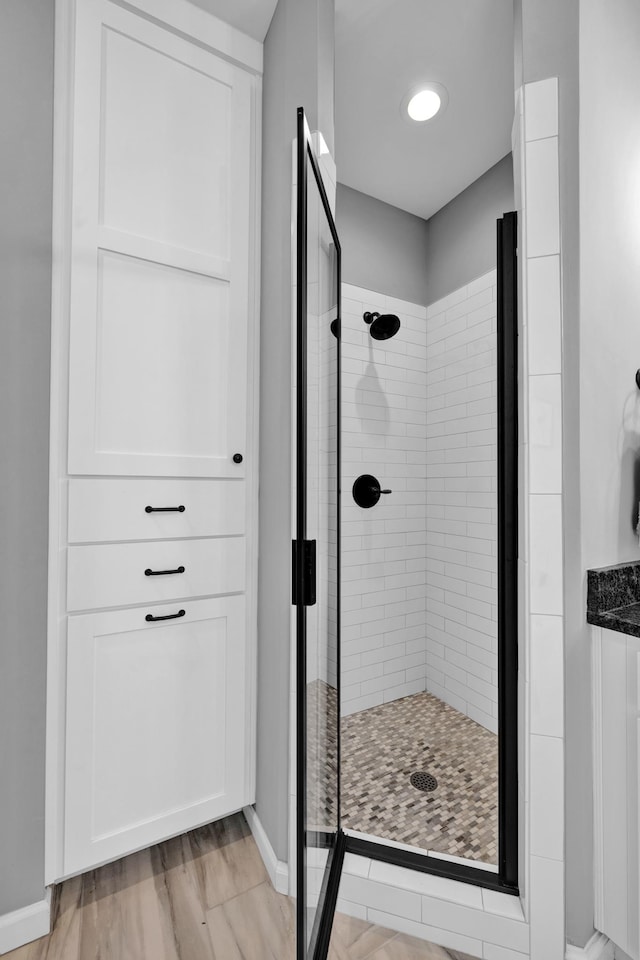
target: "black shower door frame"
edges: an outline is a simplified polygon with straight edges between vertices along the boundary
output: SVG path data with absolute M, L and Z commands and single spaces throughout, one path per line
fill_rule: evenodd
M 518 860 L 518 588 L 518 380 L 517 355 L 518 333 L 517 214 L 510 211 L 497 221 L 497 490 L 498 672 L 498 872 L 462 863 L 445 860 L 422 852 L 404 849 L 347 834 L 346 849 L 350 853 L 514 895 L 519 895 Z
M 341 247 L 333 215 L 313 147 L 304 109 L 297 108 L 297 136 L 296 351 L 296 488 L 295 535 L 292 562 L 292 591 L 296 614 L 296 891 L 297 960 L 326 960 L 346 848 L 346 837 L 340 826 L 340 641 L 341 511 L 340 502 L 341 466 Z M 315 542 L 307 540 L 307 317 L 307 279 L 308 179 L 310 169 L 318 190 L 336 253 L 337 315 L 332 330 L 338 342 L 336 374 L 336 635 L 337 757 L 336 831 L 324 834 L 314 833 L 314 847 L 329 850 L 314 924 L 307 948 L 307 854 L 309 835 L 307 820 L 307 633 L 306 608 L 316 603 Z

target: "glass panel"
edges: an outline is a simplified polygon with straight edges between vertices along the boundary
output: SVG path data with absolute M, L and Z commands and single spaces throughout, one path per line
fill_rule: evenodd
M 307 233 L 307 540 L 316 540 L 316 604 L 306 608 L 307 654 L 306 697 L 307 707 L 306 743 L 307 761 L 306 783 L 307 893 L 307 945 L 314 940 L 322 907 L 322 888 L 339 825 L 337 628 L 338 622 L 338 511 L 337 469 L 338 361 L 339 341 L 331 330 L 338 313 L 337 253 L 331 229 L 312 167 L 308 163 Z
M 310 137 L 302 109 L 298 110 L 297 260 L 296 283 L 297 370 L 296 535 L 294 554 L 297 652 L 297 960 L 326 960 L 344 850 L 344 836 L 340 829 L 339 794 L 339 722 L 340 538 L 340 346 L 339 342 L 340 244 L 317 163 L 310 147 Z
M 390 299 L 371 273 L 370 290 L 350 285 L 342 322 L 342 349 L 344 362 L 342 422 L 342 577 L 349 608 L 349 627 L 342 639 L 341 827 L 410 849 L 416 854 L 459 858 L 513 886 L 517 883 L 517 701 L 517 603 L 516 538 L 515 345 L 515 214 L 504 217 L 511 230 L 504 242 L 506 265 L 495 260 L 490 271 L 430 306 Z M 487 234 L 495 222 L 486 215 Z

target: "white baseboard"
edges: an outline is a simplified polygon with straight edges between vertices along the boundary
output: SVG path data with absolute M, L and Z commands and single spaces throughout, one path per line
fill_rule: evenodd
M 586 945 L 582 948 L 572 945 L 567 945 L 565 956 L 566 960 L 613 960 L 614 954 L 614 944 L 602 933 L 596 931 Z
M 250 828 L 273 886 L 277 892 L 288 895 L 289 891 L 288 863 L 278 860 L 264 828 L 253 806 L 247 806 L 242 810 Z
M 5 954 L 50 933 L 50 894 L 48 890 L 46 897 L 42 900 L 4 915 L 0 917 L 0 954 Z

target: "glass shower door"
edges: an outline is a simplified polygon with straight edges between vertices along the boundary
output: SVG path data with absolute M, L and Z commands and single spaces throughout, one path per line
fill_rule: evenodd
M 296 606 L 297 664 L 297 960 L 323 960 L 327 953 L 344 851 L 339 809 L 339 545 L 340 299 L 340 243 L 302 108 L 298 112 L 296 328 L 296 537 L 293 544 L 293 601 Z

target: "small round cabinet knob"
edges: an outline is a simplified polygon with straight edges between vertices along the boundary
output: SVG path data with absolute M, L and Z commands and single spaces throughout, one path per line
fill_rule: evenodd
M 243 462 L 243 458 L 242 454 L 238 453 L 237 453 L 233 455 L 233 462 L 237 464 L 239 464 Z

